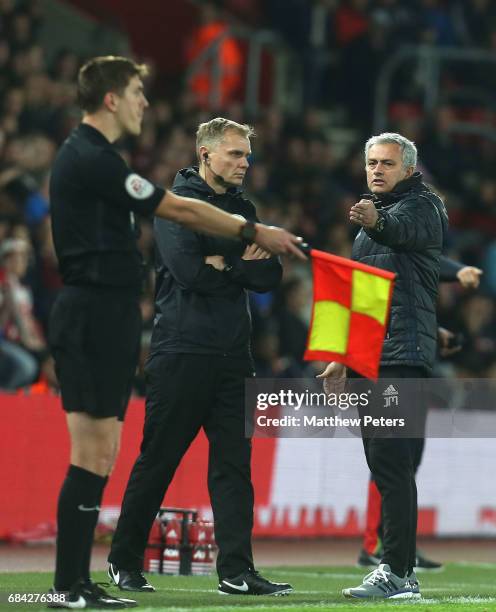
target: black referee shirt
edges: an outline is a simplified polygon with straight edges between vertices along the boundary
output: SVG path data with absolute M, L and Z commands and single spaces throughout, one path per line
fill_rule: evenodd
M 53 237 L 60 270 L 65 285 L 88 285 L 112 287 L 127 287 L 139 290 L 142 280 L 142 259 L 136 244 L 134 213 L 152 214 L 166 192 L 133 172 L 103 134 L 87 124 L 80 124 L 70 135 L 59 150 L 53 166 L 50 183 L 50 200 Z

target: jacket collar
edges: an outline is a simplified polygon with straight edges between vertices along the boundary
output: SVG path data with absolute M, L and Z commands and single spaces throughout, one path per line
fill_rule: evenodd
M 81 134 L 92 139 L 100 144 L 104 144 L 108 146 L 112 147 L 113 145 L 105 136 L 102 132 L 90 125 L 86 123 L 81 123 L 76 128 Z
M 196 165 L 179 170 L 174 180 L 173 187 L 183 187 L 185 186 L 196 191 L 205 197 L 220 197 L 224 195 L 228 195 L 232 197 L 240 196 L 242 193 L 242 189 L 234 186 L 228 188 L 225 194 L 219 194 L 207 184 L 205 180 L 199 175 L 199 169 Z
M 410 177 L 397 183 L 394 189 L 390 192 L 378 194 L 365 194 L 360 197 L 371 200 L 377 205 L 375 206 L 379 208 L 391 205 L 402 199 L 407 193 L 411 192 L 426 191 L 427 188 L 422 181 L 423 176 L 421 172 L 414 172 Z

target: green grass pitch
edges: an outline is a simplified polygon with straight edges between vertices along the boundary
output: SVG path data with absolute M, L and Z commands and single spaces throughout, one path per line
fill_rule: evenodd
M 263 569 L 263 575 L 277 581 L 290 581 L 296 592 L 286 597 L 221 596 L 216 592 L 216 576 L 197 577 L 149 576 L 150 580 L 158 590 L 155 594 L 135 594 L 141 612 L 148 612 L 160 610 L 174 612 L 227 612 L 236 608 L 242 612 L 256 612 L 266 610 L 277 612 L 347 611 L 368 609 L 381 610 L 400 609 L 405 612 L 445 612 L 458 611 L 496 612 L 496 564 L 448 564 L 442 573 L 419 575 L 423 598 L 415 602 L 400 601 L 376 602 L 345 600 L 341 594 L 341 588 L 348 586 L 355 586 L 363 575 L 363 571 L 348 567 L 274 567 Z M 0 611 L 32 610 L 45 610 L 45 605 L 35 604 L 7 603 L 8 593 L 44 593 L 49 586 L 52 576 L 48 573 L 0 573 Z M 105 581 L 106 577 L 101 571 L 92 575 L 95 580 Z M 110 586 L 109 591 L 118 595 L 120 591 Z

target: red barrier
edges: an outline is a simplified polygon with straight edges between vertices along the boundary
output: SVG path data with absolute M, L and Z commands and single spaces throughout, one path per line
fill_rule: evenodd
M 2 502 L 0 506 L 0 539 L 5 538 L 14 531 L 29 529 L 42 523 L 54 521 L 58 493 L 68 465 L 69 447 L 64 415 L 59 398 L 49 395 L 26 396 L 0 395 L 0 408 L 2 412 L 0 444 L 0 464 L 2 468 Z M 163 505 L 202 508 L 210 507 L 206 481 L 208 453 L 208 442 L 202 432 L 193 443 L 177 471 Z M 120 506 L 123 494 L 131 468 L 139 452 L 143 424 L 144 404 L 143 400 L 131 400 L 124 426 L 120 456 L 105 492 L 102 506 Z M 254 459 L 262 468 L 253 475 L 257 504 L 266 505 L 269 500 L 271 479 L 273 470 L 274 440 L 254 440 Z
M 69 447 L 64 415 L 58 398 L 50 395 L 0 395 L 0 404 L 2 412 L 0 444 L 0 460 L 2 467 L 2 502 L 0 506 L 0 539 L 9 538 L 14 532 L 34 529 L 38 536 L 44 532 L 38 526 L 48 524 L 46 534 L 53 539 L 58 492 L 68 465 Z M 254 536 L 267 537 L 358 536 L 363 529 L 367 472 L 362 456 L 358 453 L 357 465 L 353 467 L 349 456 L 347 469 L 363 479 L 363 485 L 356 485 L 356 501 L 348 500 L 344 504 L 339 494 L 332 498 L 329 506 L 307 500 L 305 495 L 296 494 L 323 461 L 324 451 L 333 448 L 332 442 L 325 446 L 316 446 L 306 450 L 307 455 L 301 455 L 301 461 L 306 460 L 306 471 L 295 470 L 294 462 L 300 463 L 299 448 L 293 444 L 296 455 L 289 458 L 279 448 L 282 442 L 291 443 L 296 441 L 255 438 L 253 442 L 252 474 L 255 493 Z M 206 481 L 208 454 L 208 442 L 201 432 L 183 459 L 162 505 L 196 508 L 205 519 L 210 519 L 210 506 Z M 139 451 L 143 424 L 144 400 L 133 400 L 130 404 L 124 426 L 120 456 L 104 495 L 101 517 L 103 523 L 110 526 L 115 522 L 130 471 Z M 423 507 L 419 516 L 419 531 L 431 535 L 437 532 L 435 507 Z M 341 459 L 337 456 L 324 459 L 329 465 L 329 485 L 335 481 L 331 468 Z M 493 509 L 488 502 L 484 516 L 486 526 L 494 520 Z M 29 539 L 24 532 L 19 539 Z M 286 464 L 290 458 L 292 468 Z

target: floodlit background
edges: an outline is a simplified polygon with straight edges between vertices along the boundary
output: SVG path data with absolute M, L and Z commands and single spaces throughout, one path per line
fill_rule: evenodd
M 67 439 L 46 341 L 50 308 L 61 285 L 50 232 L 48 177 L 56 149 L 81 118 L 75 101 L 77 68 L 91 55 L 126 54 L 153 67 L 146 91 L 150 103 L 139 138 L 121 143 L 122 153 L 135 170 L 168 187 L 179 169 L 194 162 L 194 133 L 198 123 L 220 115 L 254 125 L 253 157 L 245 187 L 263 221 L 288 228 L 317 248 L 349 257 L 355 230 L 348 221 L 348 209 L 365 192 L 363 146 L 370 134 L 396 130 L 417 143 L 423 177 L 443 196 L 451 219 L 445 254 L 484 270 L 479 290 L 465 292 L 457 282 L 440 287 L 439 323 L 463 337 L 463 351 L 437 365 L 439 377 L 496 377 L 496 4 L 490 0 L 233 0 L 211 2 L 180 0 L 63 0 L 0 1 L 0 388 L 28 387 L 18 394 L 1 394 L 2 428 L 0 451 L 5 499 L 0 508 L 0 538 L 9 541 L 53 541 L 56 497 L 67 461 Z M 336 537 L 359 537 L 363 529 L 368 475 L 359 440 L 255 440 L 253 467 L 256 492 L 255 534 L 259 538 L 329 538 L 329 556 L 339 549 L 342 561 L 353 561 L 361 544 L 337 544 Z M 419 475 L 420 533 L 430 537 L 487 538 L 449 548 L 431 543 L 441 560 L 496 561 L 496 554 L 486 539 L 496 537 L 496 456 L 493 439 L 429 440 Z M 314 377 L 318 365 L 303 362 L 311 302 L 310 266 L 286 260 L 283 284 L 272 294 L 251 295 L 254 328 L 253 349 L 258 375 L 266 377 Z M 113 526 L 129 470 L 138 448 L 143 412 L 144 383 L 140 367 L 125 432 L 121 457 L 103 503 L 101 533 Z M 166 501 L 170 505 L 198 507 L 206 518 L 211 516 L 205 482 L 206 442 L 201 435 L 182 464 Z M 153 317 L 153 240 L 150 220 L 143 220 L 140 244 L 148 268 L 142 306 L 144 321 L 142 362 L 146 357 Z M 6 272 L 16 279 L 16 313 L 9 312 L 2 293 Z M 3 569 L 24 568 L 22 556 L 12 556 Z M 49 547 L 41 555 L 49 569 L 53 552 Z M 16 346 L 15 368 L 6 346 Z M 323 559 L 314 551 L 313 562 Z

